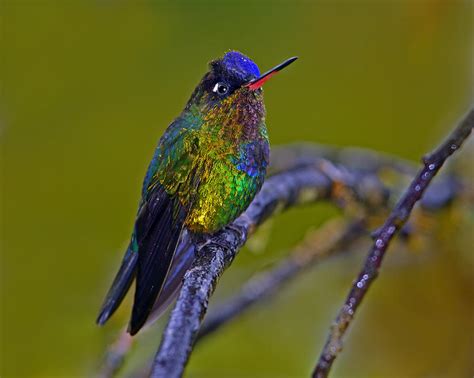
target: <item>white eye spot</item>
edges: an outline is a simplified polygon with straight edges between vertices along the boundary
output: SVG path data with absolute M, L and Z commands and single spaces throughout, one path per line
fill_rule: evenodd
M 221 82 L 217 82 L 219 83 L 216 83 L 212 90 L 213 92 L 218 94 L 220 95 L 224 95 L 228 92 L 229 88 L 228 88 L 227 84 Z

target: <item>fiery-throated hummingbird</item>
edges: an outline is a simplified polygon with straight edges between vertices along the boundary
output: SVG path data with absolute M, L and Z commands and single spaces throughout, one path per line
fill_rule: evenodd
M 229 51 L 221 58 L 209 63 L 209 69 L 195 89 L 181 114 L 171 124 L 160 139 L 144 180 L 141 199 L 130 243 L 118 272 L 105 300 L 97 320 L 98 324 L 104 324 L 120 304 L 135 277 L 136 284 L 133 308 L 129 329 L 131 335 L 136 334 L 145 323 L 158 297 L 165 294 L 162 289 L 171 274 L 170 270 L 180 237 L 185 233 L 192 235 L 212 234 L 229 224 L 247 208 L 263 184 L 269 159 L 269 144 L 266 126 L 262 85 L 276 73 L 296 60 L 295 56 L 261 75 L 258 66 L 246 56 L 236 51 Z M 167 298 L 159 298 L 162 303 Z

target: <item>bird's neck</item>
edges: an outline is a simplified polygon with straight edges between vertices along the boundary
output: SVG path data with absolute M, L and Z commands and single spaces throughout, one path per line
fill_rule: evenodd
M 199 123 L 199 131 L 202 135 L 207 137 L 210 141 L 215 140 L 225 141 L 233 145 L 259 140 L 266 137 L 265 116 L 265 109 L 262 95 L 255 95 L 251 93 L 244 93 L 238 92 L 216 105 L 212 106 L 187 106 L 185 110 L 186 118 L 193 120 L 195 124 Z

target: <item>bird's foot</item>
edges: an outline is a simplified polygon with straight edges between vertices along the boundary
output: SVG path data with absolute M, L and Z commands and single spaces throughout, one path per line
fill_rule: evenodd
M 213 245 L 222 248 L 220 249 L 230 250 L 234 249 L 234 246 L 243 244 L 247 238 L 247 232 L 245 228 L 234 224 L 230 224 L 222 230 L 212 235 L 204 235 L 200 237 L 196 242 L 196 252 L 197 254 L 201 252 L 203 248 Z M 232 231 L 232 232 L 237 240 L 233 239 L 229 234 L 228 231 Z
M 240 242 L 241 243 L 245 242 L 247 239 L 247 232 L 246 228 L 233 223 L 232 223 L 225 227 L 228 229 L 233 231 L 237 235 Z

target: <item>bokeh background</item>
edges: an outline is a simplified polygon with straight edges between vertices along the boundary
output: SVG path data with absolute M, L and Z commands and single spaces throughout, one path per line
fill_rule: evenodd
M 170 121 L 180 112 L 210 59 L 236 48 L 252 57 L 264 70 L 295 54 L 301 59 L 265 87 L 270 137 L 274 145 L 298 141 L 309 141 L 341 146 L 363 146 L 416 161 L 452 127 L 473 100 L 473 2 L 468 0 L 415 1 L 222 1 L 6 0 L 0 1 L 0 112 L 2 217 L 1 376 L 67 377 L 92 375 L 107 345 L 129 318 L 130 300 L 103 329 L 93 324 L 101 301 L 116 270 L 133 223 L 142 178 L 156 142 Z M 403 253 L 392 247 L 381 275 L 360 310 L 333 371 L 335 377 L 467 377 L 473 375 L 473 296 L 472 221 L 445 211 L 441 216 L 434 247 Z M 365 249 L 360 252 L 331 260 L 284 288 L 276 299 L 257 308 L 202 343 L 194 353 L 187 370 L 190 377 L 307 377 L 323 344 L 328 327 L 361 264 Z M 327 204 L 293 210 L 274 219 L 265 231 L 267 247 L 256 252 L 245 248 L 222 280 L 213 303 L 236 291 L 245 278 L 280 259 L 307 231 L 337 213 Z M 163 318 L 151 332 L 141 337 L 123 374 L 144 363 L 158 346 Z

